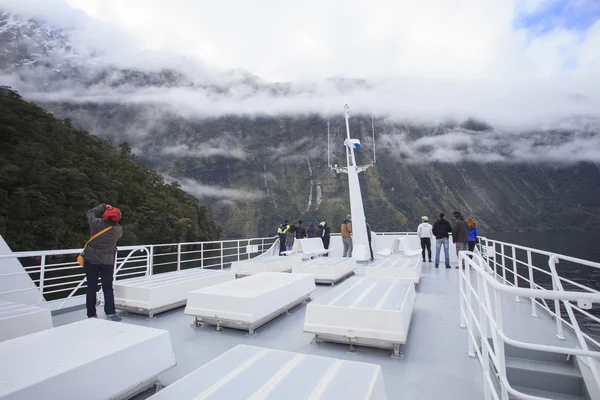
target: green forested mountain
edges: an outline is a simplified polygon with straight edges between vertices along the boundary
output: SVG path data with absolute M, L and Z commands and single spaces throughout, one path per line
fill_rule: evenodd
M 115 148 L 106 140 L 96 137 L 85 131 L 73 128 L 69 120 L 59 120 L 39 107 L 22 99 L 20 95 L 5 87 L 0 87 L 0 233 L 14 251 L 83 247 L 89 235 L 85 214 L 88 209 L 100 203 L 107 203 L 119 207 L 123 213 L 124 236 L 118 244 L 125 245 L 190 241 L 213 240 L 220 238 L 220 230 L 205 207 L 199 205 L 196 199 L 183 191 L 177 183 L 166 184 L 160 174 L 146 167 L 135 159 L 127 142 Z

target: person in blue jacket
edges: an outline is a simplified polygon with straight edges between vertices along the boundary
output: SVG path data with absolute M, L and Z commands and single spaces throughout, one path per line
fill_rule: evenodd
M 478 230 L 476 221 L 471 217 L 468 217 L 466 220 L 469 232 L 469 237 L 468 248 L 470 252 L 474 251 L 478 238 Z

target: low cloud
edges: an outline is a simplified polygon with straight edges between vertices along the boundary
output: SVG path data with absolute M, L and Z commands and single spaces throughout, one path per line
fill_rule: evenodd
M 253 6 L 234 16 L 230 6 L 199 2 L 148 0 L 142 8 L 116 0 L 68 0 L 70 4 L 87 12 L 75 11 L 60 0 L 4 0 L 2 6 L 29 17 L 39 17 L 51 22 L 37 29 L 32 22 L 29 42 L 54 35 L 47 52 L 33 51 L 38 61 L 0 72 L 0 82 L 18 89 L 27 99 L 42 102 L 103 105 L 136 106 L 135 121 L 112 135 L 124 135 L 140 143 L 149 132 L 157 135 L 169 131 L 163 120 L 173 114 L 191 119 L 236 115 L 299 116 L 314 114 L 339 118 L 344 104 L 349 103 L 352 114 L 386 116 L 390 127 L 416 123 L 436 127 L 448 120 L 481 119 L 494 128 L 482 131 L 432 128 L 424 137 L 399 128 L 378 129 L 378 147 L 408 162 L 541 162 L 564 163 L 599 160 L 600 80 L 599 72 L 600 24 L 595 0 L 578 0 L 576 4 L 587 16 L 585 25 L 572 26 L 571 22 L 546 18 L 541 28 L 531 24 L 556 1 L 536 0 L 468 0 L 462 9 L 445 0 L 430 0 L 423 2 L 398 2 L 366 9 L 340 1 L 347 15 L 337 20 L 339 8 L 310 1 L 291 14 L 284 6 Z M 217 139 L 200 145 L 179 138 L 161 150 L 164 154 L 202 157 L 221 156 L 247 160 L 245 149 Z M 269 147 L 270 156 L 281 162 L 296 162 L 324 154 L 314 146 L 282 146 Z M 98 121 L 94 132 L 111 132 L 110 122 Z M 354 22 L 351 32 L 336 24 Z M 159 16 L 163 25 L 158 31 L 153 23 Z M 234 189 L 217 188 L 219 195 Z M 8 33 L 9 25 L 1 27 L 0 33 Z M 204 186 L 205 194 L 215 188 Z M 260 74 L 265 80 L 244 71 Z M 220 23 L 224 17 L 232 24 Z M 241 41 L 239 31 L 246 33 Z
M 247 159 L 247 155 L 243 148 L 235 143 L 235 139 L 226 133 L 222 133 L 219 137 L 213 138 L 201 144 L 186 144 L 184 143 L 171 146 L 165 146 L 161 148 L 161 153 L 165 155 L 171 155 L 180 157 L 184 156 L 186 157 L 205 158 L 218 156 L 243 160 Z
M 320 114 L 326 116 L 339 115 L 343 110 L 343 104 L 348 103 L 353 114 L 372 114 L 389 117 L 397 121 L 412 121 L 420 123 L 433 123 L 451 119 L 479 118 L 496 127 L 515 128 L 536 128 L 542 124 L 557 124 L 567 118 L 593 116 L 600 117 L 600 82 L 583 89 L 583 82 L 560 82 L 544 85 L 500 85 L 490 82 L 436 82 L 425 80 L 403 81 L 395 78 L 371 83 L 370 88 L 356 87 L 339 88 L 328 82 L 313 85 L 309 90 L 303 87 L 292 85 L 292 91 L 284 95 L 270 93 L 268 84 L 255 90 L 253 94 L 236 95 L 229 92 L 224 93 L 202 87 L 114 87 L 99 84 L 92 87 L 54 89 L 50 91 L 40 91 L 38 85 L 29 84 L 18 77 L 4 75 L 0 79 L 34 101 L 130 105 L 160 107 L 186 118 L 203 118 L 230 115 L 266 115 L 271 116 Z M 593 89 L 594 93 L 583 95 Z
M 199 199 L 212 198 L 235 201 L 236 200 L 254 201 L 262 199 L 267 195 L 263 192 L 258 190 L 250 191 L 220 187 L 220 186 L 205 185 L 193 179 L 185 178 L 178 178 L 168 177 L 166 181 L 178 181 L 183 190 Z
M 353 113 L 387 116 L 396 120 L 433 123 L 452 118 L 462 120 L 473 116 L 501 128 L 535 128 L 544 123 L 558 124 L 562 119 L 581 116 L 600 116 L 600 85 L 598 49 L 600 45 L 600 21 L 590 20 L 584 27 L 569 29 L 562 25 L 540 32 L 529 26 L 515 28 L 515 15 L 529 15 L 546 6 L 537 0 L 527 6 L 506 0 L 491 0 L 482 5 L 480 0 L 470 0 L 473 14 L 459 12 L 445 0 L 428 0 L 452 14 L 451 18 L 430 15 L 431 5 L 392 5 L 400 11 L 393 15 L 421 15 L 431 24 L 426 29 L 415 17 L 401 23 L 389 19 L 390 12 L 374 6 L 365 16 L 363 8 L 352 10 L 352 15 L 360 21 L 350 40 L 346 29 L 327 30 L 316 36 L 282 30 L 283 38 L 272 38 L 273 26 L 260 25 L 269 32 L 269 38 L 286 43 L 277 50 L 294 48 L 303 53 L 288 59 L 285 54 L 269 50 L 269 57 L 257 57 L 271 42 L 262 47 L 264 40 L 239 40 L 239 32 L 228 27 L 222 35 L 195 35 L 155 46 L 148 46 L 149 37 L 159 40 L 150 15 L 163 15 L 160 39 L 165 37 L 162 27 L 186 34 L 216 23 L 207 13 L 189 13 L 189 7 L 200 10 L 208 4 L 175 0 L 167 7 L 163 1 L 149 0 L 142 9 L 116 1 L 69 1 L 89 14 L 70 8 L 62 0 L 5 0 L 7 9 L 50 21 L 29 32 L 23 43 L 42 41 L 43 45 L 34 48 L 35 61 L 0 73 L 0 82 L 11 86 L 35 101 L 158 106 L 190 119 L 231 115 L 339 115 L 345 102 L 349 104 Z M 213 40 L 214 57 L 194 57 L 180 47 L 177 54 L 169 53 L 170 44 L 182 45 L 192 38 L 196 50 L 199 36 L 202 42 Z M 305 44 L 308 37 L 322 37 L 324 60 L 310 60 L 316 49 L 289 46 L 288 33 Z M 266 59 L 275 64 L 282 62 L 295 71 L 283 76 L 285 81 L 277 82 L 277 77 L 260 68 Z M 219 68 L 212 66 L 212 61 L 228 55 L 253 58 L 241 64 L 234 63 Z M 130 23 L 137 18 L 145 36 L 132 35 Z M 232 17 L 229 8 L 210 4 L 212 12 Z M 248 11 L 274 23 L 270 13 L 263 13 L 257 5 Z M 21 47 L 7 46 L 6 51 L 18 58 Z M 256 21 L 236 18 L 241 30 L 248 22 L 257 27 Z M 354 50 L 337 45 L 338 41 L 357 43 Z M 578 0 L 588 9 L 594 10 L 589 0 Z M 219 46 L 219 37 L 236 38 Z M 337 13 L 337 8 L 329 5 L 323 13 Z M 180 28 L 184 20 L 193 24 L 189 30 Z M 205 26 L 197 21 L 198 14 L 208 19 Z M 226 46 L 243 47 L 243 51 L 232 51 Z M 220 22 L 213 28 L 219 31 L 224 27 Z M 301 55 L 297 63 L 286 64 Z M 309 72 L 320 70 L 315 76 Z M 259 73 L 264 80 L 252 74 Z
M 555 165 L 573 164 L 581 162 L 600 163 L 600 125 L 588 123 L 587 128 L 576 130 L 563 130 L 510 132 L 494 130 L 480 131 L 473 131 L 457 128 L 437 132 L 433 130 L 418 138 L 408 130 L 392 129 L 380 137 L 380 147 L 397 159 L 403 162 L 419 164 L 435 162 L 446 163 L 455 163 L 465 161 L 480 163 L 549 163 Z

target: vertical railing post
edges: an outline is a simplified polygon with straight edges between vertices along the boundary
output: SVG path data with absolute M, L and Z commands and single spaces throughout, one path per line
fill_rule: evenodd
M 553 291 L 558 291 L 562 290 L 562 285 L 560 285 L 558 274 L 555 265 L 558 261 L 558 257 L 555 255 L 550 256 L 548 263 L 552 276 Z M 555 308 L 555 316 L 557 327 L 557 336 L 560 340 L 564 340 L 563 331 L 563 325 L 562 320 L 560 300 L 555 298 L 554 302 Z
M 113 270 L 113 284 L 115 280 L 116 282 L 116 278 L 117 274 L 120 269 L 118 265 L 118 249 L 117 251 L 114 259 Z M 101 287 L 100 291 L 103 293 L 103 289 Z
M 459 270 L 459 290 L 460 312 L 460 327 L 462 328 L 466 328 L 466 322 L 464 314 L 465 314 L 465 290 L 464 275 L 460 269 Z
M 149 256 L 149 264 L 147 268 L 147 274 L 150 276 L 154 275 L 153 274 L 154 255 L 154 245 L 150 245 Z
M 530 249 L 528 249 L 527 252 L 527 260 L 529 276 L 530 285 L 530 289 L 535 289 L 534 279 L 534 275 L 532 265 L 532 254 Z M 536 304 L 535 298 L 531 298 L 532 312 L 532 316 L 537 317 Z
M 493 261 L 494 271 L 494 279 L 498 280 L 497 263 L 497 257 L 496 244 L 493 240 L 492 242 L 493 248 L 493 253 L 494 257 Z M 489 257 L 488 258 L 489 260 Z
M 45 276 L 46 256 L 42 254 L 40 261 L 40 279 L 39 288 L 42 295 L 42 298 L 44 298 L 44 284 Z
M 483 278 L 481 274 L 477 274 L 477 290 L 479 301 L 479 325 L 481 330 L 480 333 L 481 346 L 484 387 L 484 399 L 487 400 L 491 399 L 491 391 L 492 389 L 489 384 L 488 377 L 490 377 L 490 361 L 488 347 L 488 324 L 487 317 L 484 311 L 484 301 Z
M 504 244 L 500 243 L 501 249 L 501 261 L 502 273 L 503 283 L 505 284 L 507 283 L 506 274 L 505 259 Z
M 465 252 L 459 252 L 458 263 L 459 269 L 459 273 L 465 275 L 465 285 L 467 289 L 466 299 L 467 307 L 467 326 L 470 333 L 473 331 L 472 298 L 472 293 L 473 287 L 470 278 L 470 267 L 467 263 L 467 268 L 463 269 L 459 267 L 465 267 L 467 257 L 464 256 Z M 475 348 L 475 344 L 472 338 L 473 334 L 468 334 L 468 353 L 470 357 L 476 357 Z
M 220 242 L 221 244 L 221 252 L 220 257 L 221 265 L 221 269 L 223 269 L 224 255 L 224 242 Z
M 181 267 L 181 243 L 178 243 L 177 248 L 177 271 L 180 271 Z
M 240 240 L 238 240 L 237 243 L 237 261 L 240 261 Z M 250 244 L 250 240 L 248 240 L 248 245 Z
M 498 372 L 501 378 L 506 378 L 505 352 L 504 341 L 502 338 L 502 335 L 497 335 L 498 348 L 495 351 L 496 356 L 498 363 Z M 498 290 L 494 288 L 495 317 L 497 330 L 498 333 L 503 333 L 503 323 L 502 310 L 501 306 L 502 300 L 500 294 Z M 501 390 L 502 400 L 508 400 L 508 393 L 502 379 L 500 379 L 500 384 Z
M 486 237 L 485 242 L 485 260 L 487 263 L 487 272 L 491 275 L 493 275 L 495 279 L 497 278 L 496 269 L 496 246 L 494 242 L 488 240 Z M 490 247 L 493 249 L 490 251 Z M 491 255 L 493 257 L 490 257 L 490 253 Z M 493 264 L 493 269 L 492 267 Z M 491 246 L 490 243 L 491 242 Z
M 512 252 L 513 265 L 514 285 L 515 287 L 519 287 L 518 280 L 517 266 L 515 245 L 511 246 Z M 520 299 L 518 295 L 515 295 L 515 301 L 520 303 Z
M 201 248 L 200 249 L 201 265 L 201 269 L 204 269 L 204 244 L 202 241 L 200 244 Z

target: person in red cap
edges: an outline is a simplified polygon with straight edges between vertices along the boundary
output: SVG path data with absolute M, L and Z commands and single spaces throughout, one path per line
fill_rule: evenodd
M 121 219 L 121 211 L 117 208 L 106 204 L 102 204 L 86 212 L 92 236 L 102 233 L 88 243 L 84 251 L 84 268 L 87 282 L 86 297 L 87 318 L 96 318 L 96 296 L 99 278 L 101 279 L 105 302 L 104 309 L 107 319 L 120 322 L 121 318 L 116 315 L 115 308 L 113 286 L 113 277 L 117 242 L 122 236 L 122 226 L 118 223 Z

